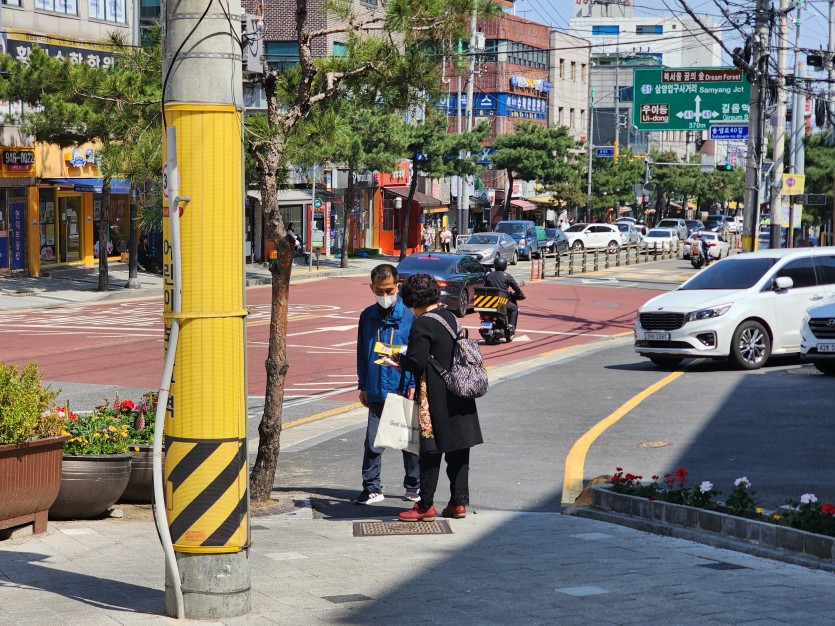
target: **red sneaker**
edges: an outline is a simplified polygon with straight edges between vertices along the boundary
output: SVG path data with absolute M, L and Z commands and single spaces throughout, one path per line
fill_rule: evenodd
M 437 516 L 437 511 L 433 505 L 425 509 L 421 507 L 419 503 L 416 503 L 412 509 L 399 514 L 399 520 L 409 522 L 418 521 L 435 521 Z
M 450 502 L 442 511 L 442 517 L 449 518 L 462 519 L 466 517 L 466 507 L 463 505 L 455 505 Z

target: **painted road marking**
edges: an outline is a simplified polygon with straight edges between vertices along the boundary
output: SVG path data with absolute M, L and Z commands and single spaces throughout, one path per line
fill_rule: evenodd
M 612 413 L 589 429 L 583 436 L 574 443 L 566 459 L 563 490 L 561 502 L 565 505 L 572 504 L 583 491 L 584 467 L 587 453 L 592 443 L 606 430 L 639 405 L 646 399 L 683 375 L 684 370 L 678 370 L 669 374 L 662 379 L 631 398 Z

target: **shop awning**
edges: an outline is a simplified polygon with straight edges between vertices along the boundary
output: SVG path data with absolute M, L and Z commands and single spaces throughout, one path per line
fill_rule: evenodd
M 102 193 L 103 179 L 99 178 L 79 178 L 75 179 L 46 179 L 43 181 L 61 187 L 72 187 L 73 191 Z M 120 194 L 125 194 L 130 193 L 131 184 L 129 179 L 112 178 L 110 184 L 110 189 L 111 193 Z
M 415 191 L 413 200 L 419 203 L 423 208 L 434 207 L 440 207 L 443 205 L 442 201 L 438 199 L 418 191 Z M 397 186 L 395 187 L 383 187 L 384 191 L 389 192 L 402 198 L 407 199 L 409 194 L 409 186 Z
M 449 209 L 449 205 L 443 205 L 436 207 L 431 207 L 424 209 L 424 213 L 430 214 L 441 213 L 446 213 Z
M 536 203 L 544 204 L 548 204 L 556 206 L 562 206 L 566 203 L 562 200 L 560 200 L 551 195 L 540 195 L 527 198 L 528 201 Z
M 523 211 L 528 211 L 537 209 L 536 205 L 526 200 L 518 199 L 511 199 L 511 205 L 521 209 Z

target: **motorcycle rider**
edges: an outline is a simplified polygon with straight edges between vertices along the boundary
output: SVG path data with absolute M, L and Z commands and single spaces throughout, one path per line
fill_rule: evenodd
M 506 272 L 507 266 L 507 261 L 504 257 L 498 256 L 494 262 L 494 271 L 487 274 L 485 281 L 485 287 L 498 288 L 509 292 L 512 295 L 507 304 L 509 332 L 515 332 L 518 316 L 518 307 L 515 302 L 516 299 L 524 299 L 524 295 L 519 285 L 511 275 Z
M 696 232 L 695 236 L 695 240 L 699 247 L 699 252 L 703 258 L 705 267 L 709 265 L 711 259 L 709 251 L 710 245 L 706 238 L 702 237 L 701 233 Z

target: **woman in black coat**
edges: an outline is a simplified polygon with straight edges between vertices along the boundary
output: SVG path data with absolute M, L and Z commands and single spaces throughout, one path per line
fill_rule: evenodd
M 441 511 L 444 517 L 462 518 L 466 516 L 466 506 L 469 502 L 468 474 L 470 448 L 483 442 L 475 400 L 460 397 L 450 392 L 434 365 L 430 361 L 430 355 L 444 371 L 451 368 L 455 341 L 450 330 L 456 333 L 458 326 L 455 316 L 444 308 L 439 307 L 440 287 L 431 275 L 418 274 L 408 277 L 401 288 L 402 301 L 412 310 L 416 317 L 411 330 L 406 354 L 401 358 L 401 367 L 413 374 L 418 384 L 418 396 L 421 409 L 420 458 L 421 477 L 420 500 L 413 509 L 400 514 L 402 521 L 433 521 L 438 514 L 434 506 L 434 496 L 439 476 L 442 453 L 446 456 L 451 498 L 447 506 Z

